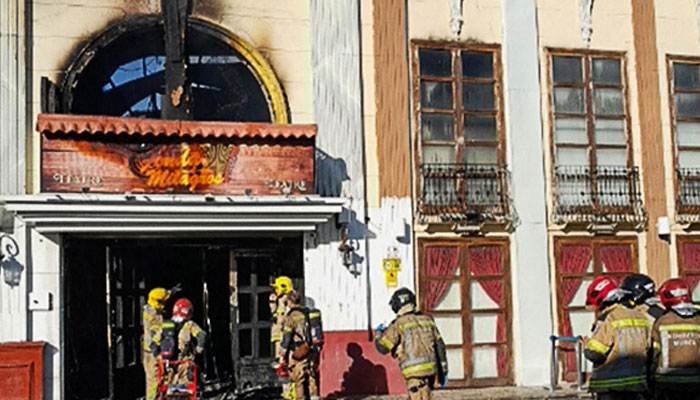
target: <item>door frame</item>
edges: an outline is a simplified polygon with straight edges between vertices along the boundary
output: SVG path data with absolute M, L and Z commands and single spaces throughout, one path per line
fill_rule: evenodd
M 458 266 L 460 273 L 459 278 L 461 294 L 461 312 L 463 327 L 462 333 L 463 367 L 465 378 L 458 380 L 452 380 L 448 383 L 448 387 L 480 387 L 514 385 L 514 380 L 512 322 L 512 290 L 510 258 L 510 237 L 494 237 L 492 238 L 418 238 L 418 292 L 419 306 L 423 305 L 425 289 L 427 278 L 425 270 L 425 249 L 429 246 L 459 247 Z M 469 270 L 469 261 L 468 248 L 478 246 L 496 246 L 501 247 L 502 284 L 504 306 L 498 309 L 504 316 L 503 326 L 506 363 L 506 376 L 502 377 L 478 378 L 472 378 L 473 368 L 473 347 L 482 347 L 478 345 L 474 346 L 471 342 L 472 331 L 470 295 L 470 283 L 469 274 L 462 273 Z M 423 310 L 426 315 L 438 315 L 439 313 Z M 448 345 L 447 348 L 459 348 L 459 345 Z M 493 313 L 493 308 L 485 313 Z M 481 314 L 478 310 L 475 314 Z
M 588 275 L 585 271 L 580 274 L 565 274 L 560 270 L 561 254 L 561 250 L 564 245 L 572 245 L 587 246 L 591 248 L 591 261 L 593 264 L 593 276 L 602 274 L 602 262 L 600 256 L 600 247 L 609 244 L 626 244 L 631 246 L 631 256 L 630 260 L 632 268 L 632 272 L 612 273 L 605 274 L 615 277 L 622 275 L 639 272 L 638 236 L 628 235 L 616 237 L 576 236 L 569 237 L 567 236 L 555 236 L 552 238 L 553 242 L 554 279 L 556 302 L 557 331 L 559 335 L 564 335 L 564 326 L 562 322 L 564 319 L 564 314 L 569 311 L 568 304 L 564 304 L 562 289 L 564 279 L 574 277 L 584 277 Z M 564 380 L 572 382 L 577 379 L 575 373 L 568 372 L 567 357 L 560 357 L 560 367 L 563 374 Z M 573 349 L 573 346 L 568 347 L 567 343 L 561 346 L 567 348 Z M 575 309 L 581 311 L 584 307 L 576 306 Z

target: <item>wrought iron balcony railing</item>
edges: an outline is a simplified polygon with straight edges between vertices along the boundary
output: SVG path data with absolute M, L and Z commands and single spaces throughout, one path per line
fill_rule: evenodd
M 555 200 L 553 218 L 554 223 L 584 222 L 600 224 L 613 223 L 626 223 L 641 227 L 648 221 L 643 205 L 640 187 L 638 167 L 610 166 L 556 166 L 554 173 Z
M 495 165 L 457 164 L 444 164 L 431 163 L 421 165 L 420 169 L 421 179 L 421 195 L 418 201 L 418 214 L 420 222 L 445 222 L 468 223 L 495 222 L 500 223 L 512 223 L 514 218 L 511 208 L 507 168 Z
M 700 222 L 700 168 L 677 168 L 678 189 L 677 198 L 676 197 L 677 220 L 682 223 L 685 222 Z

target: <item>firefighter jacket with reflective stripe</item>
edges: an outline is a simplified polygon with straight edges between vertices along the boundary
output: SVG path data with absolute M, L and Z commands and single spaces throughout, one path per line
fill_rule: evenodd
M 293 307 L 288 313 L 284 320 L 283 327 L 283 333 L 281 345 L 282 349 L 286 352 L 293 351 L 299 346 L 304 343 L 310 344 L 311 338 L 307 337 L 307 323 L 308 323 L 306 315 L 300 307 Z
M 595 324 L 592 337 L 587 341 L 584 352 L 585 356 L 594 364 L 589 386 L 592 392 L 625 391 L 641 392 L 647 389 L 646 378 L 647 364 L 651 325 L 645 314 L 636 309 L 617 304 L 604 309 Z
M 653 328 L 653 336 L 656 365 L 656 381 L 657 387 L 672 386 L 678 390 L 695 390 L 700 389 L 700 315 L 696 313 L 694 315 L 682 316 L 673 311 L 668 311 L 665 315 L 658 319 Z
M 206 332 L 197 324 L 193 321 L 189 320 L 184 322 L 178 333 L 178 342 L 179 358 L 182 360 L 193 360 L 196 354 L 203 352 L 206 339 Z
M 162 313 L 147 303 L 143 308 L 142 316 L 143 332 L 142 342 L 144 351 L 151 353 L 156 352 L 159 345 L 160 332 L 163 321 Z
M 275 342 L 279 342 L 282 340 L 283 330 L 283 325 L 285 317 L 287 313 L 287 309 L 286 305 L 287 299 L 287 295 L 286 294 L 279 296 L 274 300 L 269 302 L 270 309 L 272 317 L 272 323 L 270 341 L 274 343 Z
M 401 308 L 397 314 L 397 317 L 382 334 L 375 335 L 375 346 L 380 353 L 385 354 L 390 353 L 398 360 L 400 369 L 405 378 L 413 378 L 434 376 L 439 372 L 447 376 L 447 361 L 444 343 L 432 317 L 417 313 L 413 306 L 409 304 Z
M 642 304 L 638 304 L 635 308 L 642 312 L 646 316 L 648 321 L 653 325 L 655 321 L 659 318 L 665 313 L 664 309 L 656 305 Z

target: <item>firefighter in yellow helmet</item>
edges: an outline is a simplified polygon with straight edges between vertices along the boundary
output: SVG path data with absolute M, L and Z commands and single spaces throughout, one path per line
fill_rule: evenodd
M 309 310 L 300 305 L 300 299 L 296 292 L 291 292 L 286 296 L 288 312 L 284 319 L 283 326 L 283 335 L 281 346 L 284 356 L 283 367 L 288 366 L 289 377 L 291 384 L 289 389 L 291 398 L 297 400 L 320 400 L 318 376 L 319 351 L 313 344 L 313 340 Z
M 169 290 L 161 287 L 156 287 L 149 292 L 147 302 L 144 306 L 142 316 L 143 334 L 142 341 L 143 345 L 142 350 L 142 361 L 145 373 L 146 393 L 146 400 L 152 400 L 156 398 L 157 390 L 157 362 L 156 355 L 159 344 L 158 340 L 163 319 L 163 312 L 166 302 L 174 292 L 179 291 L 179 285 Z
M 419 313 L 416 309 L 416 298 L 412 291 L 406 288 L 400 288 L 394 292 L 389 303 L 396 316 L 395 320 L 386 328 L 381 325 L 376 329 L 374 341 L 376 349 L 382 354 L 390 353 L 399 363 L 399 367 L 405 380 L 410 400 L 432 400 L 432 391 L 436 375 L 441 386 L 445 386 L 448 372 L 445 344 L 432 317 Z
M 275 357 L 278 364 L 283 361 L 283 356 L 280 344 L 282 339 L 284 319 L 287 313 L 287 296 L 294 291 L 292 280 L 287 276 L 278 276 L 271 285 L 274 290 L 269 297 L 269 304 L 272 318 L 271 339 L 275 349 Z M 277 368 L 276 364 L 273 368 Z

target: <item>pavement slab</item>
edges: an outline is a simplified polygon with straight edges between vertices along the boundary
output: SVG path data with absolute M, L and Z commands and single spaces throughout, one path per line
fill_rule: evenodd
M 523 400 L 546 399 L 593 399 L 589 393 L 576 391 L 575 389 L 563 389 L 552 392 L 545 388 L 527 387 L 494 387 L 490 388 L 470 389 L 441 389 L 433 392 L 433 400 L 460 400 L 464 399 L 495 400 Z M 344 400 L 406 400 L 408 396 L 394 395 L 366 395 L 364 396 L 351 396 L 338 398 Z

